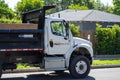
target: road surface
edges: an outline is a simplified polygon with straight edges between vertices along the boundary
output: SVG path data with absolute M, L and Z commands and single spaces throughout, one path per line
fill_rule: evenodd
M 3 74 L 2 76 L 2 80 L 120 80 L 120 68 L 107 68 L 105 69 L 92 69 L 88 77 L 84 79 L 72 79 L 70 76 L 68 71 L 67 71 L 64 73 L 60 75 L 58 75 L 51 71 L 47 72 L 40 72 L 26 73 L 15 73 Z

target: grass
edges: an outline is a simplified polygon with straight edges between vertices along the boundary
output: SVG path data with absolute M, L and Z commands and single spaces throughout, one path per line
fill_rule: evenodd
M 29 68 L 27 69 L 31 68 L 32 68 L 32 67 L 25 63 L 18 63 L 17 66 L 18 69 L 22 69 Z
M 104 65 L 120 65 L 120 59 L 116 60 L 94 60 L 93 62 L 93 66 Z

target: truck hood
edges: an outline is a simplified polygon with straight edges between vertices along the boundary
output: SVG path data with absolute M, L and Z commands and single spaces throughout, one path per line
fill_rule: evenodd
M 89 41 L 81 38 L 75 37 L 73 37 L 74 44 L 87 44 L 91 46 L 92 46 L 92 43 Z

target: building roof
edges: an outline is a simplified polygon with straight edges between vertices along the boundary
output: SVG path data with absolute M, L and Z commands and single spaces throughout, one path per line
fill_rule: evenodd
M 59 17 L 60 15 L 60 18 L 63 18 L 67 20 L 68 21 L 84 21 L 99 22 L 120 22 L 120 16 L 113 14 L 108 13 L 106 12 L 95 10 L 72 10 L 69 9 L 55 13 L 49 15 L 49 16 L 54 17 Z

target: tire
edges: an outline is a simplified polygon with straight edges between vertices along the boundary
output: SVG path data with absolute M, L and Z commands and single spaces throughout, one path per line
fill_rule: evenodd
M 86 57 L 82 56 L 77 56 L 73 58 L 70 63 L 69 67 L 69 71 L 73 78 L 83 78 L 87 77 L 90 71 L 90 63 L 88 59 Z
M 55 72 L 56 74 L 60 74 L 64 73 L 64 70 L 56 70 Z

